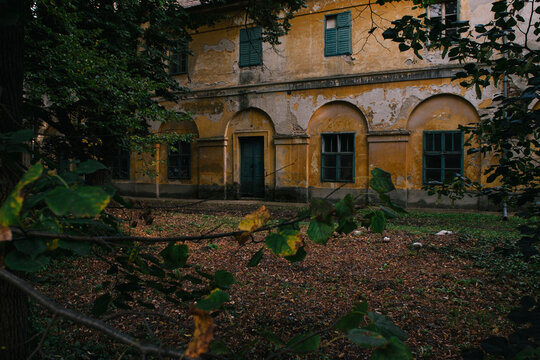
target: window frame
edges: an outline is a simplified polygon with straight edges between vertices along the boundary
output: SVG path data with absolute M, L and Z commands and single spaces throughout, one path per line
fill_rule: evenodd
M 355 183 L 355 165 L 356 143 L 356 132 L 328 132 L 326 133 L 321 133 L 320 142 L 320 179 L 321 183 L 329 182 L 340 183 Z M 324 152 L 325 141 L 325 137 L 330 136 L 336 136 L 338 143 L 338 150 L 340 150 L 340 135 L 352 135 L 352 140 L 353 148 L 352 152 Z M 330 155 L 336 155 L 336 175 L 335 179 L 331 179 L 325 178 L 325 173 L 323 164 L 325 156 Z M 345 155 L 352 155 L 352 160 L 351 179 L 341 179 L 341 157 Z
M 239 67 L 243 67 L 258 66 L 263 64 L 262 53 L 262 28 L 258 26 L 255 27 L 243 28 L 240 29 L 239 38 L 239 59 L 238 63 Z M 252 58 L 253 54 L 256 56 Z
M 192 143 L 187 141 L 178 141 L 172 145 L 177 151 L 171 151 L 171 145 L 167 145 L 167 179 L 174 180 L 191 180 L 192 176 L 192 170 L 191 172 L 192 162 Z M 182 159 L 187 159 L 187 168 L 186 175 L 181 175 L 176 176 L 172 175 L 172 169 L 178 168 L 182 171 Z M 189 151 L 186 153 L 180 151 L 180 144 L 183 143 L 188 144 Z M 172 164 L 173 160 L 177 164 Z
M 131 154 L 129 150 L 123 148 L 119 148 L 113 159 L 113 163 L 111 167 L 111 178 L 114 180 L 130 180 L 130 160 Z M 123 160 L 126 160 L 127 168 L 123 170 L 122 163 Z
M 325 15 L 324 28 L 324 56 L 329 57 L 347 55 L 352 55 L 352 28 L 351 11 L 346 11 L 344 12 Z M 345 49 L 340 50 L 340 29 L 343 30 L 341 34 L 346 34 L 347 37 L 345 46 L 343 46 L 344 40 L 341 40 L 342 45 Z M 328 21 L 333 18 L 337 19 L 335 28 L 328 28 Z M 335 50 L 330 48 L 331 45 L 329 41 L 330 37 L 335 38 L 332 42 L 335 42 Z M 343 19 L 344 16 L 346 19 L 346 25 L 340 24 L 340 19 Z M 335 30 L 335 35 L 330 36 L 330 30 Z
M 176 46 L 170 49 L 169 64 L 169 75 L 181 75 L 188 74 L 188 65 L 189 45 L 187 40 L 183 39 L 177 41 Z
M 460 4 L 459 0 L 442 0 L 433 3 L 426 7 L 426 16 L 430 21 L 434 21 L 431 13 L 432 11 L 432 6 L 440 4 L 441 6 L 441 14 L 440 18 L 442 19 L 442 24 L 448 27 L 447 21 L 447 17 L 455 15 L 455 22 L 458 23 L 460 16 Z M 459 36 L 459 34 L 457 31 L 457 26 L 454 27 L 446 28 L 445 31 L 438 34 L 439 37 L 456 35 Z M 455 14 L 448 15 L 446 12 L 448 2 L 449 3 L 455 3 L 456 10 Z M 451 34 L 448 33 L 451 32 Z
M 446 169 L 445 162 L 445 156 L 458 154 L 461 156 L 460 163 L 460 174 L 463 175 L 464 169 L 464 159 L 465 155 L 464 146 L 464 132 L 459 130 L 438 130 L 434 131 L 423 131 L 422 138 L 422 184 L 425 185 L 442 184 L 446 181 L 445 176 Z M 437 134 L 441 134 L 441 151 L 426 151 L 426 135 L 434 135 Z M 446 134 L 460 134 L 460 147 L 459 151 L 447 151 L 445 141 L 446 143 Z M 435 156 L 440 154 L 441 158 L 441 168 L 426 168 L 426 156 Z M 441 181 L 428 181 L 426 176 L 427 170 L 435 170 L 439 169 L 441 176 Z

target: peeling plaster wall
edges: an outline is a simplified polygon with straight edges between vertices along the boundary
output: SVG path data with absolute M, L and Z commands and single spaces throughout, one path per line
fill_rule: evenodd
M 177 80 L 192 89 L 178 104 L 162 103 L 167 107 L 192 113 L 198 132 L 197 153 L 199 164 L 198 175 L 185 182 L 198 187 L 199 196 L 237 197 L 240 168 L 239 138 L 245 136 L 263 136 L 265 143 L 266 197 L 274 199 L 296 199 L 307 200 L 309 196 L 323 195 L 340 184 L 320 181 L 320 132 L 355 132 L 355 181 L 343 188 L 361 193 L 367 189 L 370 170 L 377 166 L 391 172 L 401 201 L 424 205 L 431 204 L 422 190 L 422 131 L 427 130 L 455 130 L 489 112 L 493 96 L 501 90 L 493 87 L 485 88 L 479 100 L 473 90 L 463 88 L 451 79 L 459 67 L 449 63 L 436 52 L 423 50 L 423 60 L 416 59 L 410 52 L 399 52 L 396 44 L 389 42 L 378 43 L 373 37 L 366 39 L 365 35 L 371 27 L 364 1 L 344 0 L 308 1 L 308 6 L 293 18 L 291 32 L 281 39 L 282 43 L 274 47 L 263 44 L 263 65 L 240 68 L 238 64 L 239 29 L 245 25 L 243 16 L 235 14 L 211 28 L 205 28 L 194 34 L 190 49 L 194 54 L 188 61 L 189 75 L 179 75 Z M 351 10 L 353 55 L 349 56 L 324 57 L 324 16 Z M 460 19 L 478 23 L 488 21 L 490 0 L 464 0 L 459 2 Z M 465 174 L 471 178 L 483 181 L 481 170 L 494 160 L 466 155 L 464 161 Z M 390 21 L 410 12 L 411 2 L 372 7 L 376 13 Z M 160 124 L 151 124 L 152 131 L 158 131 Z M 139 182 L 151 182 L 144 178 L 137 178 Z M 160 178 L 165 174 L 166 168 L 160 170 Z M 167 155 L 162 150 L 159 158 Z

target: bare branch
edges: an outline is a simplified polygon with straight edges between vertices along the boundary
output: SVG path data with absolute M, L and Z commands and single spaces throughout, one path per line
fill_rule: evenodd
M 63 307 L 39 292 L 27 282 L 4 269 L 0 270 L 0 279 L 10 283 L 32 298 L 37 302 L 53 313 L 54 317 L 58 316 L 99 331 L 114 340 L 132 347 L 143 355 L 152 354 L 188 359 L 183 350 L 166 347 L 159 347 L 155 345 L 142 343 L 133 337 L 118 330 L 108 325 L 101 321 L 88 316 Z
M 38 352 L 47 336 L 50 329 L 55 321 L 57 317 L 57 314 L 53 314 L 53 316 L 49 322 L 47 326 L 43 332 L 43 334 L 38 344 L 32 353 L 28 356 L 27 360 L 29 360 Z

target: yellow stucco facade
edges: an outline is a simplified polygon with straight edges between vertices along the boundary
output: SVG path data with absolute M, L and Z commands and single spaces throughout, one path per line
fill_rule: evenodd
M 252 27 L 241 12 L 232 9 L 226 19 L 209 28 L 202 28 L 192 34 L 186 73 L 177 75 L 176 79 L 191 90 L 178 104 L 163 103 L 168 107 L 192 113 L 193 122 L 170 124 L 151 124 L 153 131 L 172 131 L 195 134 L 196 139 L 191 145 L 189 178 L 180 180 L 169 179 L 167 169 L 168 153 L 165 145 L 159 146 L 156 162 L 157 178 L 142 176 L 140 156 L 131 155 L 130 179 L 116 182 L 124 193 L 158 196 L 236 199 L 255 196 L 275 200 L 305 200 L 325 196 L 340 187 L 332 196 L 341 197 L 348 191 L 368 200 L 369 171 L 377 166 L 391 173 L 397 188 L 396 199 L 410 205 L 428 206 L 436 202 L 421 189 L 426 175 L 425 133 L 443 134 L 458 130 L 458 126 L 478 121 L 479 116 L 487 112 L 496 88 L 486 88 L 481 98 L 450 79 L 459 69 L 459 65 L 449 63 L 436 52 L 424 49 L 422 61 L 409 52 L 400 52 L 396 44 L 383 40 L 379 29 L 370 36 L 371 18 L 365 1 L 341 0 L 313 0 L 291 20 L 292 28 L 277 47 L 262 43 L 262 60 L 259 65 L 240 66 L 240 31 Z M 350 52 L 325 57 L 325 35 L 328 19 L 346 12 L 350 15 Z M 383 26 L 407 13 L 415 14 L 410 2 L 373 6 L 376 24 Z M 459 20 L 484 21 L 486 2 L 478 0 L 458 0 Z M 480 180 L 485 160 L 476 155 L 468 155 L 465 147 L 461 149 L 461 168 L 464 174 L 474 180 Z M 461 206 L 478 207 L 478 200 L 470 200 Z M 265 187 L 263 192 L 251 193 L 249 187 Z M 253 174 L 262 168 L 264 181 Z M 333 149 L 332 141 L 341 143 Z M 341 145 L 350 138 L 353 143 Z

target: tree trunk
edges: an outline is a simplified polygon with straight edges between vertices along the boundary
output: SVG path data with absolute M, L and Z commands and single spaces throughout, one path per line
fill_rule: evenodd
M 3 16 L 3 22 L 0 26 L 0 132 L 3 133 L 15 131 L 21 129 L 22 117 L 23 69 L 23 60 L 24 38 L 23 20 L 26 1 L 18 0 L 8 0 L 1 3 L 0 12 Z M 28 322 L 28 301 L 26 295 L 6 282 L 0 280 L 0 359 L 9 360 L 27 359 L 29 344 L 25 343 L 28 338 L 29 327 Z M 4 201 L 13 188 L 21 174 L 16 174 L 11 167 L 7 167 L 0 157 L 0 204 Z M 20 155 L 16 160 L 21 161 Z
M 27 296 L 18 289 L 14 287 L 10 284 L 4 281 L 0 280 L 0 359 L 7 360 L 13 360 L 26 359 L 28 356 L 28 351 L 31 347 L 31 344 L 25 343 L 28 338 L 28 303 Z

